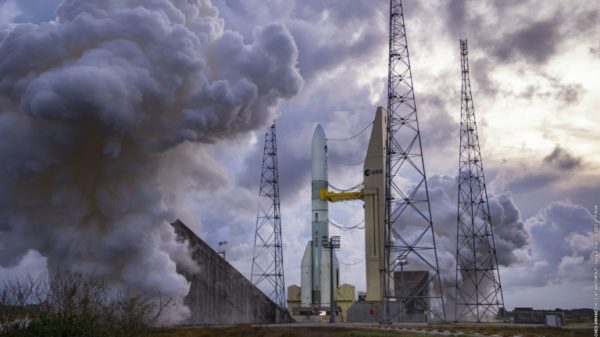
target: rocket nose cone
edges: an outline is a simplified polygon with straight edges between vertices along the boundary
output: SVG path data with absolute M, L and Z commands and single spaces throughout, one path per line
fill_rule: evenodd
M 324 136 L 324 132 L 323 128 L 321 124 L 317 124 L 317 126 L 316 126 L 314 134 L 319 134 Z
M 312 181 L 321 180 L 327 180 L 327 144 L 326 140 L 325 133 L 321 125 L 317 125 L 313 134 L 311 154 L 312 160 Z
M 326 142 L 325 132 L 320 124 L 318 124 L 315 129 L 313 136 L 312 142 L 314 146 L 318 144 L 320 148 L 320 145 L 325 146 Z

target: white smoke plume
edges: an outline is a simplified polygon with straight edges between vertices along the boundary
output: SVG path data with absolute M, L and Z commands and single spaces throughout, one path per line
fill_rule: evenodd
M 59 267 L 107 279 L 121 291 L 173 297 L 180 304 L 190 285 L 176 270 L 176 264 L 194 268 L 185 245 L 177 243 L 170 224 L 178 213 L 173 196 L 186 186 L 185 175 L 174 178 L 173 174 L 195 171 L 188 169 L 171 170 L 176 162 L 202 164 L 189 144 L 213 142 L 266 126 L 274 120 L 277 103 L 298 93 L 303 83 L 296 67 L 298 52 L 291 34 L 279 23 L 255 29 L 252 44 L 245 43 L 238 33 L 226 30 L 216 8 L 207 0 L 66 0 L 60 7 L 55 21 L 39 24 L 17 24 L 0 32 L 0 191 L 0 266 L 12 267 L 32 249 L 47 258 L 49 268 Z M 186 317 L 188 309 L 178 304 L 171 309 L 170 316 L 175 322 Z
M 447 319 L 454 319 L 456 274 L 457 217 L 458 185 L 456 177 L 435 175 L 428 178 L 429 193 L 439 266 L 440 273 L 445 301 Z M 518 250 L 530 243 L 529 236 L 522 220 L 518 209 L 513 202 L 510 193 L 496 194 L 489 194 L 489 205 L 492 221 L 498 264 L 505 267 L 521 262 L 517 254 Z M 413 256 L 408 262 L 406 270 L 430 270 L 423 262 Z M 421 233 L 422 230 L 411 224 L 410 218 L 403 218 L 400 223 L 407 228 L 404 232 Z M 420 241 L 423 245 L 433 245 L 427 236 Z M 433 253 L 423 253 L 430 261 L 434 261 Z M 439 289 L 435 286 L 432 291 L 439 296 Z M 438 305 L 437 310 L 442 309 Z M 434 302 L 434 307 L 438 304 Z

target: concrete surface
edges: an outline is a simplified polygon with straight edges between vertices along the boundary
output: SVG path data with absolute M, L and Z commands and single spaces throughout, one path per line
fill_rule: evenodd
M 181 222 L 178 220 L 172 224 L 180 240 L 187 240 L 194 260 L 198 265 L 199 271 L 191 274 L 179 268 L 177 270 L 191 282 L 190 291 L 184 301 L 190 308 L 192 315 L 184 324 L 189 325 L 199 325 L 250 324 L 280 323 L 293 322 L 288 312 L 278 306 L 261 291 L 257 288 L 245 277 Z

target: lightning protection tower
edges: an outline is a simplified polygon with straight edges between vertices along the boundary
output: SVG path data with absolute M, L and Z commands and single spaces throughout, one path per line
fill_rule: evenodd
M 392 319 L 404 320 L 403 315 L 414 313 L 425 313 L 430 320 L 445 320 L 445 309 L 438 264 L 434 230 L 432 220 L 419 125 L 413 87 L 413 81 L 405 26 L 403 5 L 401 0 L 390 0 L 390 25 L 388 91 L 388 133 L 386 156 L 386 200 L 384 240 L 384 271 L 382 298 L 383 306 L 382 323 L 389 323 Z M 391 317 L 391 302 L 400 303 L 400 312 L 399 317 Z M 412 272 L 413 282 L 404 283 L 406 275 L 409 279 Z
M 481 154 L 469 76 L 467 40 L 461 40 L 460 44 L 462 76 L 460 142 L 459 155 L 458 200 L 456 286 L 456 296 L 455 321 L 474 321 L 478 322 L 495 318 L 504 304 L 496 254 Z
M 282 250 L 280 205 L 278 177 L 276 131 L 274 123 L 266 133 L 264 147 L 259 195 L 259 201 L 254 244 L 254 250 L 251 271 L 251 281 L 262 290 L 277 304 L 282 308 L 286 308 L 285 293 L 284 272 Z

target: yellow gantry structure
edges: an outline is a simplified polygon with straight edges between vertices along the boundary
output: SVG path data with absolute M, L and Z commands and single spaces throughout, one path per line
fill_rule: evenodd
M 362 200 L 364 196 L 363 191 L 353 191 L 333 192 L 323 188 L 320 191 L 320 198 L 326 200 L 330 202 L 338 202 L 354 200 Z

